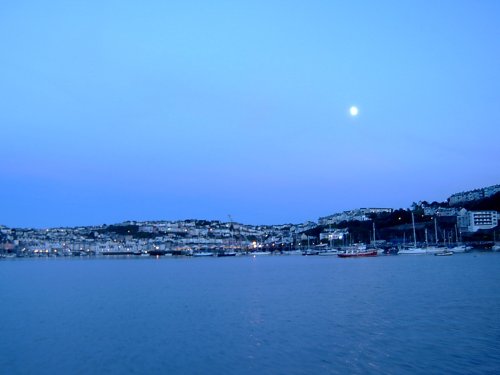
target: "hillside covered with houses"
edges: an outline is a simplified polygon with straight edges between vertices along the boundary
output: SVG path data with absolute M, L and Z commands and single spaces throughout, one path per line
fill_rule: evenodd
M 235 222 L 231 218 L 227 221 L 191 219 L 172 221 L 130 221 L 110 225 L 39 229 L 0 227 L 0 254 L 14 254 L 18 256 L 58 256 L 132 254 L 139 255 L 154 251 L 164 253 L 187 254 L 202 252 L 223 253 L 227 251 L 245 253 L 264 251 L 283 253 L 299 249 L 314 247 L 332 248 L 354 243 L 376 243 L 380 245 L 401 246 L 410 241 L 448 244 L 462 242 L 492 243 L 500 237 L 498 229 L 498 213 L 500 209 L 500 184 L 485 188 L 454 194 L 443 202 L 416 201 L 407 209 L 379 208 L 359 208 L 318 218 L 317 222 L 312 221 L 296 224 L 264 225 L 252 225 Z

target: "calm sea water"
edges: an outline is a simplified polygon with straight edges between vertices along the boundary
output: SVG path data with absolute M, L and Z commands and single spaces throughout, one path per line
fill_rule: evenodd
M 500 368 L 500 254 L 472 253 L 445 257 L 423 256 L 393 256 L 364 259 L 339 259 L 335 257 L 302 257 L 298 256 L 177 259 L 60 259 L 8 260 L 0 261 L 0 373 L 5 374 L 342 374 L 350 373 L 420 374 L 499 374 Z

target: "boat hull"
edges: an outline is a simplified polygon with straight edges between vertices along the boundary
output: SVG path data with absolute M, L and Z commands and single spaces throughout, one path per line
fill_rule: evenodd
M 398 255 L 423 255 L 427 254 L 426 250 L 425 249 L 417 248 L 410 248 L 408 249 L 403 249 L 399 250 Z
M 214 255 L 213 253 L 209 252 L 200 252 L 196 253 L 193 253 L 193 256 L 196 257 L 213 257 Z
M 444 252 L 434 253 L 434 256 L 450 256 L 454 254 L 454 252 L 452 251 L 442 251 Z
M 352 252 L 342 253 L 338 253 L 337 256 L 341 258 L 361 257 L 370 257 L 377 256 L 378 254 L 377 250 L 372 250 L 374 251 L 366 251 Z

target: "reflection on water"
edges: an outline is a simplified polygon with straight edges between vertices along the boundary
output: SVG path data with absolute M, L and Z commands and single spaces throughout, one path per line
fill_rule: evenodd
M 430 373 L 493 373 L 500 367 L 500 299 L 497 287 L 500 283 L 500 254 L 481 254 L 477 253 L 443 257 L 380 257 L 368 259 L 340 259 L 333 257 L 272 257 L 212 259 L 191 259 L 81 260 L 67 259 L 4 261 L 0 263 L 0 333 L 0 367 L 3 373 L 116 373 L 200 374 L 217 373 L 257 374 Z

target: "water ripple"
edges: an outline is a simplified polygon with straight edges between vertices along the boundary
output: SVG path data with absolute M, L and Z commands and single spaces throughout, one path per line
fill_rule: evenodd
M 287 374 L 473 374 L 496 373 L 500 367 L 500 295 L 495 288 L 500 282 L 500 254 L 474 256 L 467 254 L 447 259 L 445 263 L 432 257 L 385 257 L 347 261 L 335 258 L 294 257 L 238 258 L 220 262 L 211 260 L 109 261 L 2 262 L 0 276 L 1 315 L 0 366 L 3 373 L 42 374 L 65 373 L 92 374 L 96 373 L 119 374 L 130 373 L 167 374 Z

